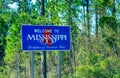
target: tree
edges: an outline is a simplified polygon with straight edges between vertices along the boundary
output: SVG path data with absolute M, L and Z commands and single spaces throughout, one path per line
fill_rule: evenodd
M 87 24 L 88 34 L 89 42 L 90 40 L 90 31 L 89 18 L 90 18 L 89 15 L 89 0 L 86 0 L 86 6 L 87 10 L 86 8 L 87 16 Z
M 117 46 L 116 43 L 116 39 L 114 37 L 117 33 L 117 26 L 116 19 L 114 17 L 104 16 L 100 18 L 100 23 L 99 21 L 100 25 L 101 26 L 103 27 L 101 28 L 104 28 L 103 32 L 104 30 L 103 37 L 104 39 L 105 37 L 105 43 L 106 41 L 109 45 L 110 46 L 113 48 L 117 56 L 118 56 Z M 112 33 L 107 33 L 110 31 Z
M 4 60 L 3 60 L 5 53 L 4 54 L 6 43 L 6 42 L 5 38 L 7 33 L 8 27 L 6 23 L 3 18 L 0 17 L 0 30 L 1 28 L 0 35 L 0 66 L 3 66 L 4 64 Z

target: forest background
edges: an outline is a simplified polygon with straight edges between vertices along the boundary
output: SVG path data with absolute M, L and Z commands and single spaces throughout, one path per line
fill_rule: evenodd
M 62 78 L 120 78 L 120 0 L 37 0 L 34 2 L 31 0 L 0 0 L 0 78 L 30 78 L 30 69 L 31 71 L 30 65 L 30 53 L 28 52 L 22 52 L 21 45 L 21 28 L 22 24 L 43 25 L 69 25 L 71 29 L 71 50 L 69 51 L 62 51 L 62 68 L 61 70 L 62 74 Z M 47 64 L 47 78 L 57 78 L 58 74 L 57 70 L 58 62 L 58 51 L 47 51 L 46 54 L 47 60 L 46 58 Z M 34 52 L 35 57 L 34 62 L 35 60 L 34 74 L 35 72 L 35 78 L 41 78 L 42 76 L 42 68 L 41 64 L 42 60 L 42 52 L 40 51 L 38 52 Z

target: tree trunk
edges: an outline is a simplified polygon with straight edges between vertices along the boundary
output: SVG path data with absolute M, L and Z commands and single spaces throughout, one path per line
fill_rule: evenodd
M 75 78 L 76 69 L 75 58 L 75 51 L 74 46 L 74 42 L 73 38 L 74 40 L 73 35 L 75 33 L 71 33 L 71 37 L 72 35 L 71 39 L 72 43 L 71 44 L 71 51 L 69 53 L 69 68 L 71 77 Z M 67 0 L 68 4 L 68 25 L 71 26 L 71 29 L 73 24 L 72 22 L 72 18 L 73 20 L 72 16 L 71 12 L 72 13 L 71 7 L 72 3 L 72 0 Z M 75 76 L 72 76 L 73 75 Z
M 87 25 L 88 33 L 89 43 L 90 41 L 90 31 L 89 18 L 89 0 L 86 0 L 86 6 L 87 18 Z
M 116 17 L 116 11 L 115 4 L 115 0 L 114 0 L 113 4 L 112 13 L 113 17 Z
M 44 0 L 41 0 L 41 5 L 40 10 L 41 8 L 41 14 L 39 15 L 44 16 L 45 15 L 45 11 L 44 4 Z
M 88 51 L 91 52 L 91 46 L 90 33 L 90 28 L 89 19 L 90 21 L 89 12 L 89 0 L 86 0 L 86 9 L 87 15 L 86 20 L 87 22 L 86 27 L 87 25 L 87 29 L 88 33 L 87 31 L 88 42 L 87 47 L 88 47 Z
M 87 32 L 86 22 L 86 18 L 85 14 L 86 16 L 85 11 L 85 0 L 82 0 L 83 6 L 84 18 L 84 25 L 85 35 Z
M 41 58 L 42 66 L 42 78 L 47 78 L 47 71 L 46 58 L 46 51 L 43 51 L 42 54 L 42 60 Z M 39 15 L 44 16 L 45 14 L 45 9 L 44 4 L 44 0 L 41 0 L 41 5 L 40 10 L 41 8 L 41 14 Z
M 95 18 L 96 24 L 96 38 L 98 38 L 98 16 L 97 7 L 97 3 L 95 7 L 96 14 Z

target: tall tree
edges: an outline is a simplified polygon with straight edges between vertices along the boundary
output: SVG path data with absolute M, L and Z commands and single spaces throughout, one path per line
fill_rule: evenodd
M 5 53 L 4 54 L 6 44 L 6 40 L 5 40 L 8 29 L 8 27 L 6 23 L 3 18 L 0 17 L 0 66 L 3 66 L 4 64 L 4 60 L 3 60 Z
M 73 20 L 72 15 L 72 10 L 71 6 L 72 0 L 67 0 L 68 8 L 68 25 L 71 26 L 72 26 L 72 18 Z M 72 47 L 70 52 L 69 55 L 69 60 L 70 70 L 70 74 L 72 77 L 73 69 L 72 56 L 73 58 L 72 54 L 73 56 L 73 41 L 72 39 L 72 43 L 71 47 Z
M 96 27 L 96 37 L 98 37 L 98 7 L 96 3 L 95 8 L 95 12 L 96 10 L 95 15 Z
M 87 18 L 87 24 L 88 34 L 89 42 L 90 40 L 90 29 L 89 18 L 90 18 L 89 15 L 89 0 L 86 0 L 86 6 Z
M 43 78 L 47 78 L 47 70 L 46 66 L 47 68 L 46 59 L 46 51 L 43 51 L 42 54 L 42 62 L 41 60 L 42 64 L 42 76 Z M 41 0 L 41 9 L 40 7 L 41 11 L 41 16 L 44 16 L 45 15 L 45 11 L 44 0 Z
M 116 4 L 115 0 L 113 0 L 112 10 L 112 14 L 115 18 L 116 16 L 116 6 L 115 8 Z

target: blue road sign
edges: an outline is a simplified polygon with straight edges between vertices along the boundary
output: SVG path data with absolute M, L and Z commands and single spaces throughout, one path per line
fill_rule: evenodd
M 48 26 L 32 25 L 22 25 L 22 50 L 70 50 L 70 27 L 68 26 Z

